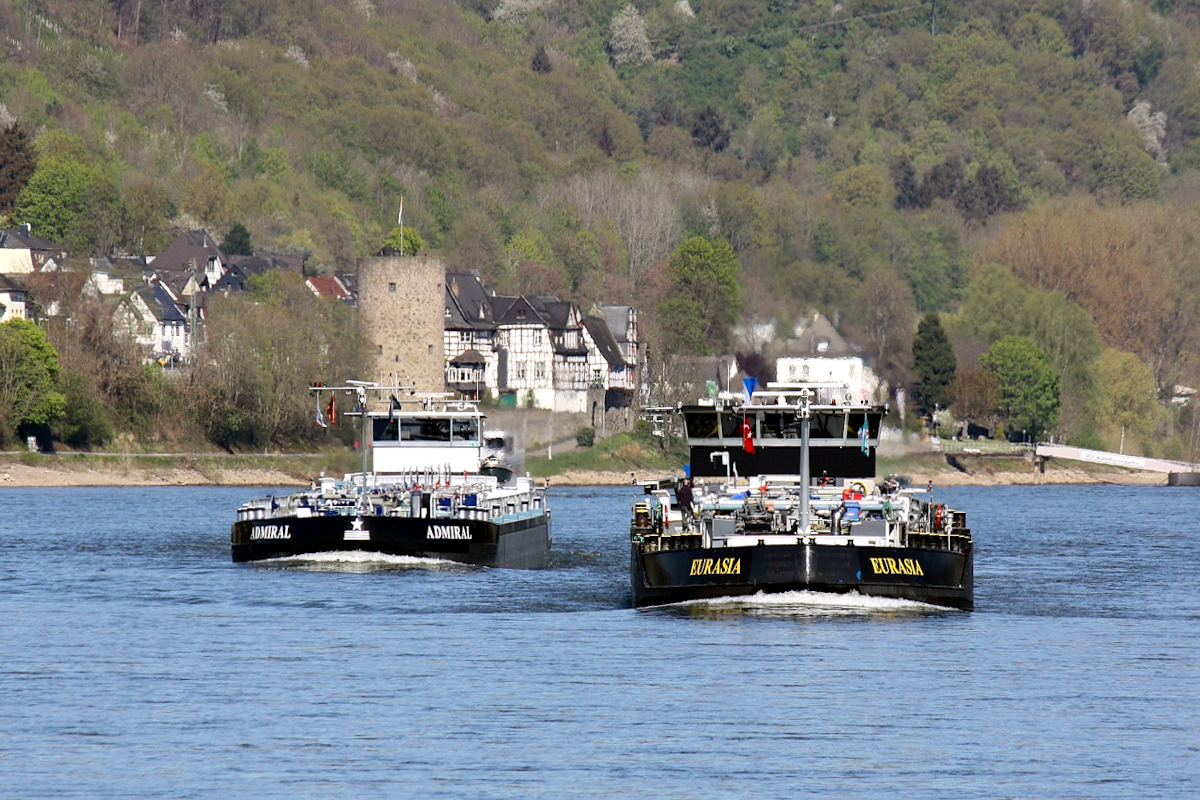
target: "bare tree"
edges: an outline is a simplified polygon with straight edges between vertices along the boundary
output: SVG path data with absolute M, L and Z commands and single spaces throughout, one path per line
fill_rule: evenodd
M 666 258 L 682 239 L 683 228 L 677 205 L 680 194 L 694 191 L 691 186 L 664 172 L 645 167 L 630 179 L 622 179 L 608 170 L 574 178 L 565 189 L 566 197 L 590 226 L 594 226 L 602 216 L 610 218 L 627 249 L 627 259 L 630 284 L 636 288 L 647 269 Z

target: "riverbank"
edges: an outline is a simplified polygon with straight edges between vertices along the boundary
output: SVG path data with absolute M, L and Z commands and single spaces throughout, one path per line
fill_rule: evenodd
M 354 454 L 332 454 L 227 456 L 218 454 L 124 455 L 73 454 L 69 455 L 11 454 L 0 455 L 0 487 L 143 486 L 223 485 L 234 486 L 300 486 L 327 469 L 330 474 L 340 474 L 353 468 Z
M 234 486 L 302 486 L 324 469 L 335 476 L 355 468 L 345 454 L 294 456 L 263 455 L 227 457 L 213 455 L 144 457 L 72 455 L 30 455 L 0 456 L 0 487 L 143 486 L 221 485 Z M 1167 476 L 1161 473 L 1121 470 L 1108 466 L 1050 461 L 1043 474 L 1023 458 L 977 456 L 956 458 L 954 466 L 938 453 L 909 453 L 879 458 L 879 475 L 899 475 L 912 485 L 958 486 L 964 485 L 1113 484 L 1166 485 Z M 667 476 L 668 472 L 657 470 L 612 471 L 567 469 L 549 477 L 550 486 L 622 485 Z

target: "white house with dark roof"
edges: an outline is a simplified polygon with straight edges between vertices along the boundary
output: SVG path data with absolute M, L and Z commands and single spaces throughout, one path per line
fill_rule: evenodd
M 532 400 L 533 406 L 563 412 L 587 412 L 587 394 L 589 381 L 588 354 L 580 310 L 575 304 L 552 297 L 494 297 L 496 313 L 499 386 L 501 393 L 514 393 L 517 401 Z
M 499 395 L 498 356 L 496 348 L 497 328 L 494 317 L 492 299 L 476 275 L 448 273 L 445 281 L 446 305 L 443 334 L 446 363 L 446 387 L 465 396 L 477 399 L 485 392 L 494 397 Z
M 475 274 L 447 274 L 444 331 L 447 388 L 469 397 L 478 397 L 485 392 L 494 397 L 508 398 L 516 404 L 532 403 L 535 407 L 567 412 L 587 412 L 590 392 L 598 390 L 624 392 L 627 386 L 636 386 L 636 355 L 629 361 L 619 339 L 636 335 L 636 312 L 626 306 L 616 315 L 621 321 L 621 338 L 608 329 L 603 315 L 586 320 L 577 304 L 546 296 L 497 296 L 488 292 Z M 605 399 L 605 404 L 625 405 L 631 397 Z M 636 342 L 630 350 L 637 353 Z
M 204 272 L 210 283 L 215 283 L 223 273 L 225 258 L 214 239 L 204 230 L 181 232 L 163 252 L 153 259 L 148 265 L 150 269 L 156 272 Z
M 184 360 L 190 357 L 191 333 L 186 315 L 161 283 L 154 282 L 138 289 L 122 298 L 114 315 L 115 322 L 141 345 L 147 354 L 159 359 Z
M 0 323 L 6 322 L 12 319 L 27 319 L 27 291 L 25 286 L 6 276 L 0 274 Z
M 0 229 L 0 274 L 18 275 L 57 270 L 66 259 L 67 252 L 64 246 L 33 234 L 30 224 L 24 223 L 17 229 Z
M 637 308 L 624 305 L 596 305 L 588 318 L 602 320 L 616 353 L 610 353 L 608 346 L 600 344 L 604 334 L 594 322 L 589 328 L 597 346 L 604 355 L 609 368 L 604 387 L 608 393 L 606 397 L 606 406 L 610 408 L 632 405 L 635 393 L 640 383 L 639 368 L 642 358 L 642 347 L 638 334 Z

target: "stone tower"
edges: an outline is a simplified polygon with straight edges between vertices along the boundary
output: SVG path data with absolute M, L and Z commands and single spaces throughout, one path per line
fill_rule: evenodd
M 373 352 L 373 372 L 368 379 L 384 383 L 415 384 L 416 392 L 442 392 L 445 388 L 444 337 L 445 296 L 445 267 L 442 259 L 430 257 L 379 256 L 361 259 L 358 263 L 358 309 L 365 341 Z

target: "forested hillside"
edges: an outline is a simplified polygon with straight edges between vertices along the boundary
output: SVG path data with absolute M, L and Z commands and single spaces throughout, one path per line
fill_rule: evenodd
M 894 385 L 931 380 L 913 365 L 913 340 L 920 317 L 936 312 L 954 351 L 957 376 L 944 398 L 968 416 L 1004 425 L 993 347 L 1010 336 L 1034 344 L 1062 396 L 1041 428 L 1085 444 L 1137 446 L 1178 458 L 1194 450 L 1193 418 L 1170 405 L 1176 384 L 1199 386 L 1200 214 L 1200 5 L 1182 0 L 1042 0 L 779 2 L 772 0 L 462 0 L 178 0 L 50 1 L 0 0 L 0 128 L 7 128 L 0 161 L 18 162 L 13 123 L 27 135 L 37 167 L 12 191 L 23 170 L 0 168 L 0 215 L 70 244 L 75 254 L 157 253 L 177 229 L 205 227 L 220 240 L 239 222 L 260 251 L 306 253 L 318 272 L 348 267 L 392 234 L 402 197 L 405 223 L 453 268 L 477 270 L 497 290 L 636 304 L 656 353 L 776 352 L 790 326 L 810 308 L 832 317 Z

